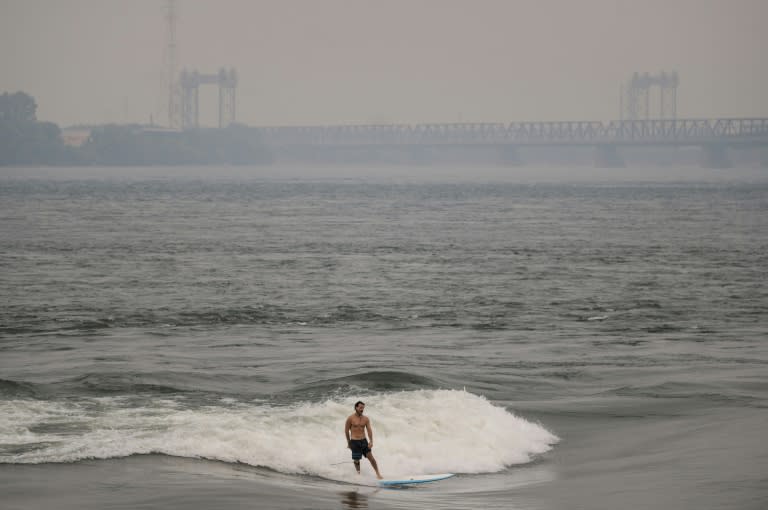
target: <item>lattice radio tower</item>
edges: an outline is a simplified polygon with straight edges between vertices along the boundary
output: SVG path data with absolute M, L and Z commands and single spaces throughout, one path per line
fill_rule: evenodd
M 654 87 L 658 87 L 658 101 L 659 109 L 657 118 L 675 120 L 677 113 L 677 88 L 679 84 L 678 72 L 674 71 L 670 73 L 662 72 L 654 76 L 648 73 L 634 73 L 622 88 L 620 99 L 620 111 L 622 120 L 646 120 L 651 118 L 651 94 Z
M 166 48 L 165 53 L 166 77 L 168 88 L 168 103 L 167 108 L 168 112 L 168 128 L 180 128 L 179 103 L 179 90 L 177 80 L 177 71 L 176 52 L 177 48 L 176 37 L 176 23 L 177 19 L 176 8 L 176 0 L 166 0 Z

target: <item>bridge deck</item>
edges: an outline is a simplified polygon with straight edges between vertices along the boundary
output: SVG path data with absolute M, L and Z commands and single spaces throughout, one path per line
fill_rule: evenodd
M 406 124 L 268 127 L 256 128 L 265 143 L 276 146 L 302 145 L 351 146 L 442 145 L 669 145 L 677 146 L 718 144 L 735 145 L 768 144 L 768 118 L 723 118 L 719 119 L 631 120 L 603 122 L 591 121 L 494 123 Z

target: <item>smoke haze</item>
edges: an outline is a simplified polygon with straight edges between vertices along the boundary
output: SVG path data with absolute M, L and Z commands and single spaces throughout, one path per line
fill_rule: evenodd
M 235 67 L 239 74 L 237 120 L 252 125 L 336 124 L 341 123 L 498 122 L 533 120 L 607 120 L 617 118 L 619 87 L 634 71 L 654 73 L 677 70 L 680 76 L 678 117 L 729 117 L 768 116 L 768 68 L 763 61 L 768 39 L 762 23 L 768 18 L 768 3 L 761 0 L 536 1 L 532 0 L 392 0 L 385 2 L 341 0 L 311 1 L 185 0 L 177 2 L 177 67 L 212 73 L 223 67 Z M 23 90 L 37 98 L 38 118 L 62 124 L 166 121 L 167 89 L 165 59 L 166 36 L 165 3 L 161 0 L 0 0 L 0 91 Z M 201 89 L 201 123 L 216 125 L 216 90 Z

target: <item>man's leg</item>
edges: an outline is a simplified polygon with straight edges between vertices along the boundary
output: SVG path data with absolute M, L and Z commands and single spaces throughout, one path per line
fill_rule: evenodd
M 382 479 L 383 478 L 380 474 L 378 468 L 377 463 L 374 457 L 370 451 L 369 451 L 366 456 L 366 457 L 370 462 L 373 468 L 376 473 L 378 479 Z
M 359 446 L 358 441 L 352 440 L 350 444 L 351 453 L 353 461 L 357 474 L 360 474 L 360 462 L 363 453 Z

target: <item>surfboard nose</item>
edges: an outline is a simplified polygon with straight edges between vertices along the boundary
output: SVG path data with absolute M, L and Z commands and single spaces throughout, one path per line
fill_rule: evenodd
M 441 474 L 411 475 L 393 479 L 384 479 L 378 481 L 379 486 L 398 486 L 429 483 L 439 481 L 456 476 L 452 473 L 443 473 Z

